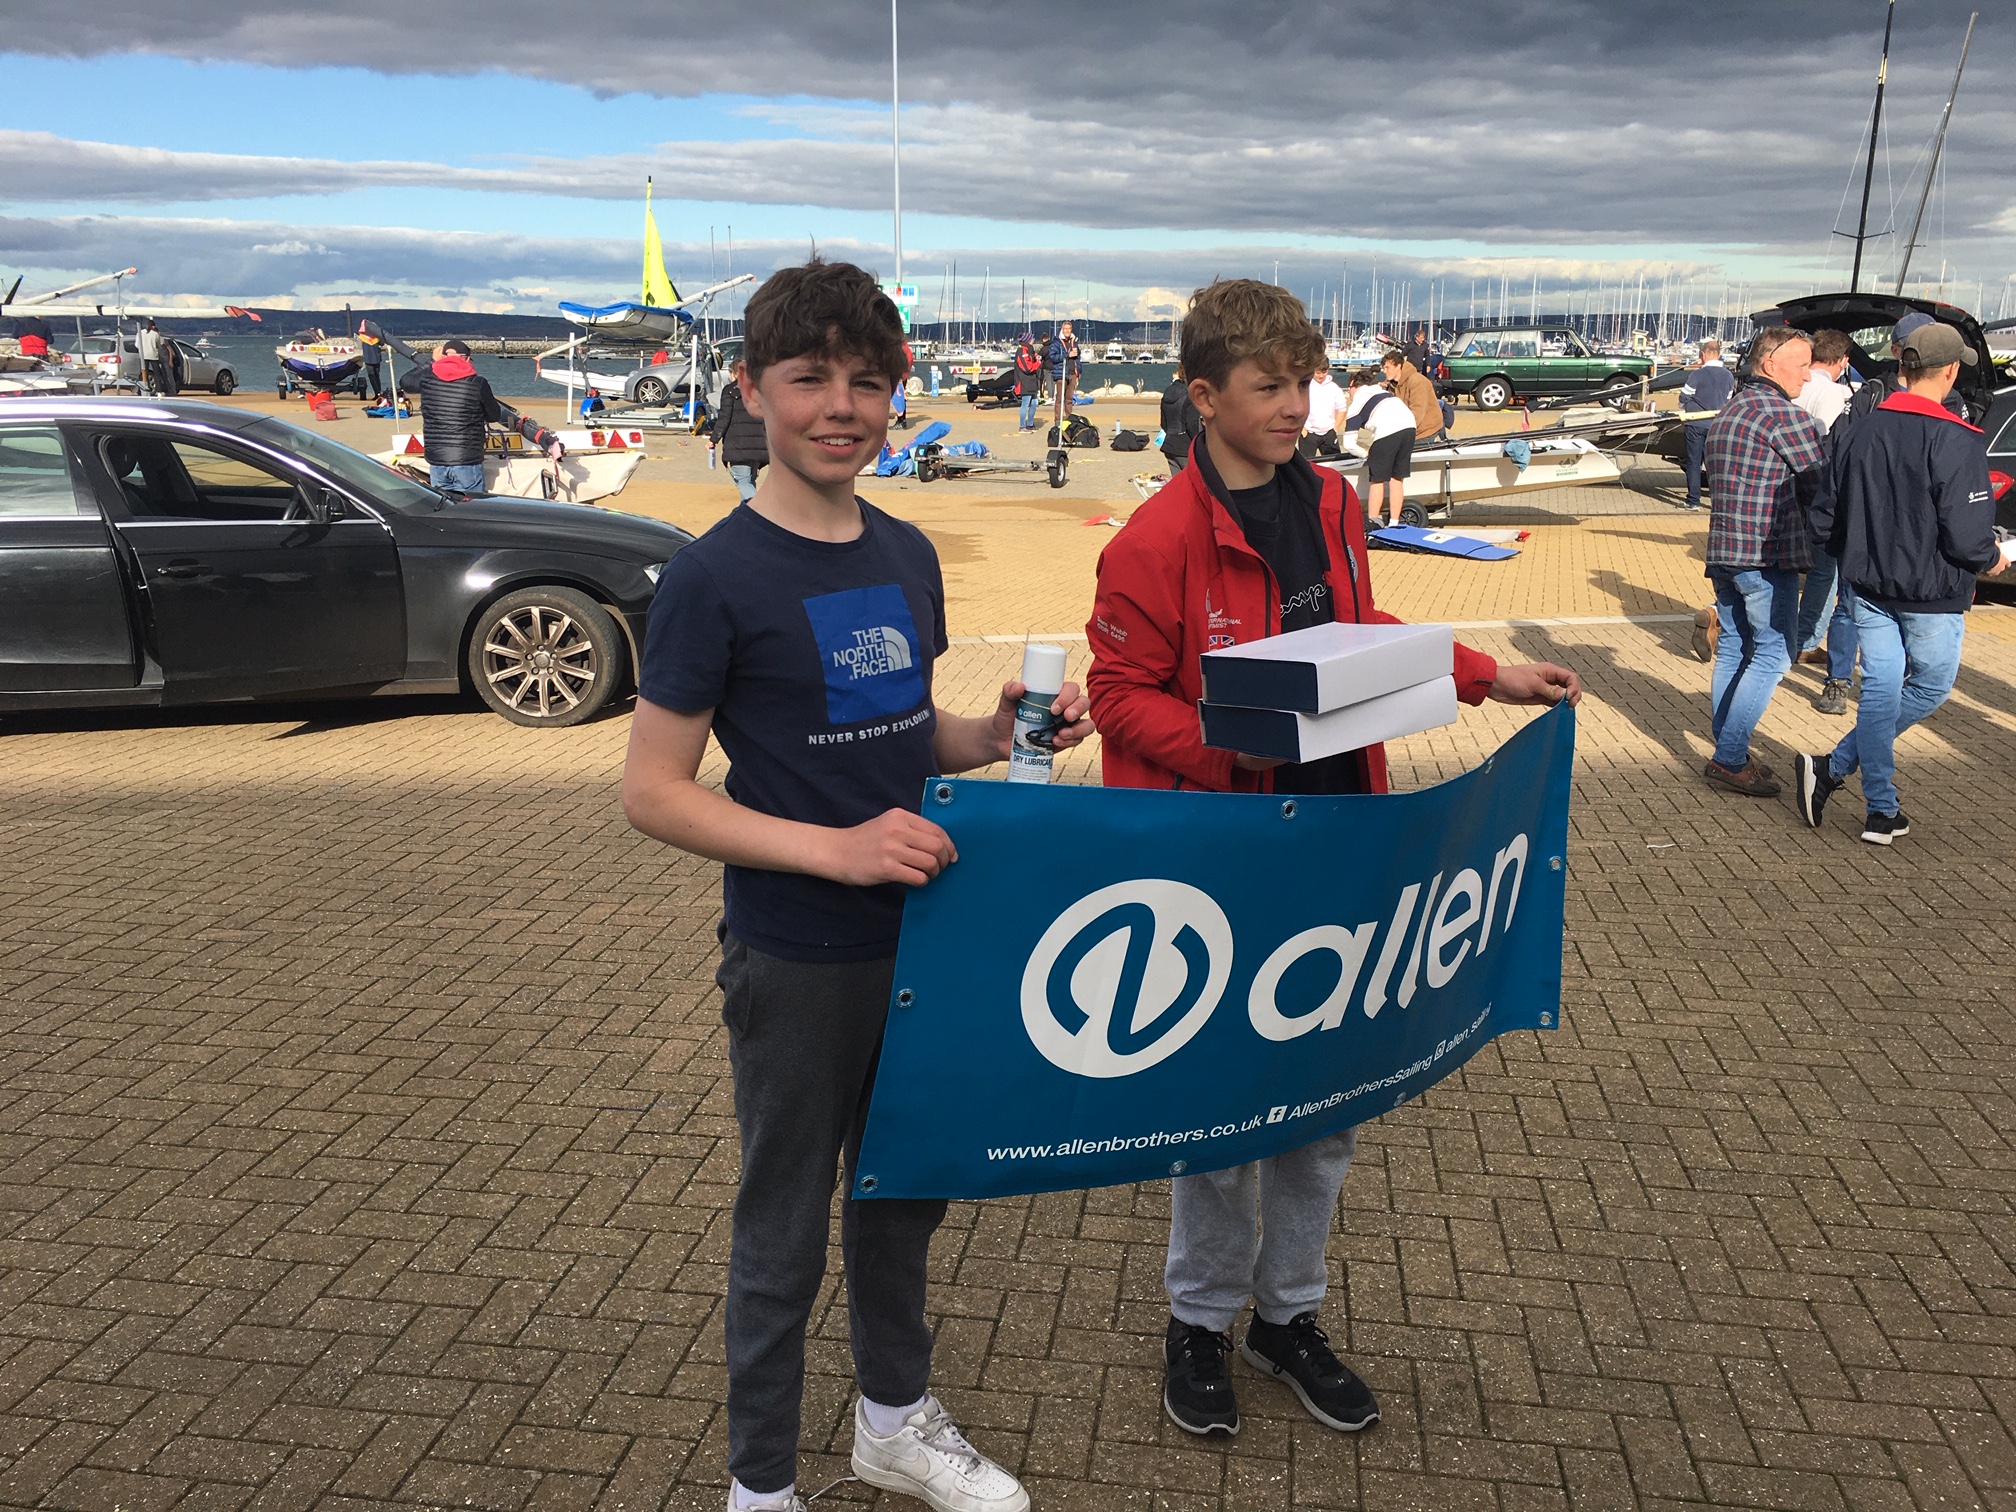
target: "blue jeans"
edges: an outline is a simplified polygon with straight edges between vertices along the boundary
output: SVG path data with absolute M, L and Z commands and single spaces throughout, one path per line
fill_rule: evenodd
M 1715 743 L 1714 762 L 1728 770 L 1739 770 L 1748 764 L 1751 736 L 1792 659 L 1791 644 L 1796 631 L 1800 574 L 1790 569 L 1710 567 L 1721 630 L 1711 683 L 1711 729 Z
M 757 466 L 750 464 L 730 464 L 728 470 L 737 489 L 740 501 L 745 504 L 752 498 L 756 490 L 756 480 Z
M 1820 642 L 1820 627 L 1823 621 L 1830 621 L 1835 606 L 1839 563 L 1822 549 L 1816 547 L 1814 565 L 1804 576 L 1800 592 L 1800 604 L 1796 635 L 1796 642 L 1799 655 L 1816 648 Z
M 1685 451 L 1684 467 L 1687 491 L 1687 508 L 1698 509 L 1701 505 L 1705 450 L 1709 425 L 1706 421 L 1683 424 Z
M 1020 409 L 1019 429 L 1024 430 L 1034 429 L 1037 423 L 1036 414 L 1039 396 L 1033 387 L 1021 396 Z
M 1860 644 L 1864 681 L 1855 724 L 1830 755 L 1829 771 L 1838 781 L 1861 769 L 1863 793 L 1869 812 L 1895 815 L 1901 809 L 1895 783 L 1894 742 L 1899 735 L 1934 712 L 1949 696 L 1959 669 L 1964 632 L 1962 613 L 1897 613 L 1856 598 L 1853 613 Z
M 481 463 L 456 465 L 430 465 L 430 483 L 434 488 L 467 494 L 482 494 L 485 489 L 484 469 Z

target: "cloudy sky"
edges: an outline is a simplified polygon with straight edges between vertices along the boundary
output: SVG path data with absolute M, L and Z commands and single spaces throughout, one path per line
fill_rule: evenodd
M 1706 310 L 1846 283 L 1847 245 L 1829 232 L 1852 227 L 1883 16 L 1883 0 L 1697 0 L 1668 7 L 1616 0 L 1346 0 L 1342 3 L 902 0 L 904 269 L 935 316 L 954 258 L 968 314 L 987 287 L 997 317 L 1065 309 L 1128 319 L 1166 318 L 1189 287 L 1218 273 L 1270 277 L 1324 302 L 1345 287 L 1360 319 L 1373 290 L 1463 316 L 1473 301 L 1611 306 L 1621 283 Z M 623 0 L 582 7 L 501 0 L 91 0 L 9 0 L 3 46 L 10 108 L 0 129 L 0 268 L 34 286 L 138 263 L 145 291 L 267 304 L 408 304 L 545 313 L 557 298 L 634 295 L 644 175 L 653 174 L 669 263 L 682 287 L 729 269 L 758 272 L 802 257 L 809 246 L 891 269 L 889 9 L 877 0 L 741 0 L 702 8 Z M 2005 85 L 2016 69 L 2016 9 L 1985 4 L 1914 271 L 1991 315 L 2016 304 L 2016 120 Z M 1969 0 L 1901 0 L 1873 203 L 1869 267 L 1892 279 L 1970 7 Z

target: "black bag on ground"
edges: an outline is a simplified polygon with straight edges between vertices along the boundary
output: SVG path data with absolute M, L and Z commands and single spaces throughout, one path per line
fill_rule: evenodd
M 1097 448 L 1101 444 L 1098 428 L 1082 416 L 1074 414 L 1065 421 L 1063 438 L 1060 443 L 1058 427 L 1054 424 L 1048 430 L 1047 445 L 1052 447 L 1063 446 L 1077 448 Z
M 1113 437 L 1110 444 L 1114 452 L 1139 452 L 1147 449 L 1150 440 L 1146 434 L 1128 429 L 1121 429 Z

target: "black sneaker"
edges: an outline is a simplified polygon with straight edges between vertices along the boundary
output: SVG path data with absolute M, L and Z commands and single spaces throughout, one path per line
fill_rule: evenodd
M 1909 820 L 1901 811 L 1896 814 L 1888 815 L 1873 811 L 1867 814 L 1861 837 L 1864 842 L 1888 846 L 1894 838 L 1909 835 Z
M 1831 755 L 1825 754 L 1816 756 L 1800 753 L 1795 756 L 1795 797 L 1802 816 L 1810 827 L 1819 828 L 1825 806 L 1832 793 L 1842 785 L 1841 781 L 1831 777 Z
M 1254 1314 L 1241 1355 L 1257 1368 L 1286 1382 L 1315 1419 L 1342 1432 L 1357 1432 L 1379 1421 L 1379 1408 L 1367 1385 L 1335 1356 L 1313 1311 L 1299 1315 L 1286 1325 L 1275 1325 Z
M 1233 1348 L 1231 1336 L 1201 1326 L 1187 1325 L 1172 1316 L 1167 1330 L 1164 1405 L 1169 1418 L 1180 1428 L 1195 1435 L 1237 1435 L 1241 1423 L 1226 1358 Z

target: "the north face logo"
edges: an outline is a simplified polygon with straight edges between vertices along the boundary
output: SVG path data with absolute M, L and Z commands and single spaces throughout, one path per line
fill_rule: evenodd
M 915 663 L 911 645 L 902 632 L 888 625 L 853 631 L 855 644 L 834 649 L 831 653 L 834 667 L 847 669 L 855 679 L 911 668 Z
M 924 663 L 927 651 L 920 640 L 907 598 L 901 586 L 888 584 L 813 597 L 802 601 L 819 651 L 827 692 L 828 718 L 833 725 L 853 725 L 910 712 L 925 703 Z

